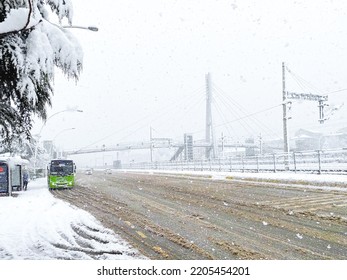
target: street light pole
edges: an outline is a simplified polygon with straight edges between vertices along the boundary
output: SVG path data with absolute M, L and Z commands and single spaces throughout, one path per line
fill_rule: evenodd
M 38 134 L 40 136 L 42 131 L 46 124 L 48 120 L 55 116 L 56 115 L 61 114 L 59 113 L 70 112 L 78 112 L 82 113 L 83 111 L 84 110 L 76 109 L 64 109 L 66 110 L 59 111 L 53 114 L 46 119 L 43 124 Z
M 64 109 L 66 110 L 59 111 L 55 113 L 46 119 L 43 124 L 38 134 L 37 135 L 37 141 L 35 145 L 34 160 L 34 174 L 36 178 L 36 173 L 37 157 L 37 153 L 39 142 L 41 137 L 41 133 L 46 124 L 48 120 L 57 115 L 61 113 L 68 112 L 83 112 L 83 110 L 77 109 Z
M 50 154 L 52 158 L 53 147 L 53 143 L 56 138 L 63 133 L 70 130 L 74 130 L 77 128 L 66 128 L 68 129 L 64 129 L 62 130 L 53 137 L 51 146 L 50 153 Z
M 97 32 L 99 30 L 98 27 L 92 26 L 86 26 L 88 27 L 80 26 L 75 26 L 69 25 L 67 26 L 61 26 L 64 28 L 72 28 L 83 29 L 93 31 L 93 32 Z

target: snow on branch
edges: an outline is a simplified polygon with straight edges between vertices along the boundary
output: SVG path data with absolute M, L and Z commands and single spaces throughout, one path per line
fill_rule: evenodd
M 43 21 L 30 33 L 26 41 L 26 54 L 24 66 L 21 70 L 22 72 L 22 78 L 18 84 L 19 89 L 22 95 L 27 94 L 30 100 L 31 100 L 35 103 L 37 98 L 36 94 L 38 85 L 37 81 L 40 81 L 44 72 L 49 80 L 53 80 L 54 76 L 54 66 L 61 68 L 64 74 L 69 78 L 73 78 L 77 80 L 82 69 L 83 57 L 83 52 L 79 43 L 69 31 L 46 21 Z M 21 55 L 17 55 L 17 57 L 21 57 Z
M 63 28 L 48 22 L 43 22 L 42 28 L 44 33 L 48 35 L 47 37 L 53 49 L 54 57 L 54 61 L 55 65 L 63 70 L 64 74 L 66 74 L 69 78 L 73 78 L 77 79 L 82 69 L 83 57 L 83 52 L 82 48 L 77 39 L 73 36 L 71 32 Z
M 20 8 L 16 9 L 11 9 L 5 20 L 2 22 L 0 22 L 0 35 L 3 36 L 8 34 L 17 32 L 21 31 L 25 29 L 29 29 L 36 25 L 40 22 L 41 18 L 35 18 L 31 16 L 29 16 L 31 13 L 29 8 Z
M 54 77 L 54 66 L 61 68 L 64 74 L 69 78 L 73 78 L 77 80 L 82 69 L 83 57 L 83 52 L 81 47 L 76 38 L 67 30 L 48 21 L 44 6 L 49 5 L 53 11 L 57 14 L 60 21 L 65 17 L 68 19 L 70 24 L 72 20 L 72 4 L 70 0 L 30 0 L 22 2 L 18 5 L 4 3 L 8 12 L 4 21 L 0 23 L 0 39 L 2 39 L 3 50 L 0 53 L 0 59 L 6 51 L 10 56 L 13 64 L 17 66 L 16 72 L 19 80 L 17 84 L 17 89 L 22 96 L 27 95 L 27 97 L 35 103 L 37 99 L 36 93 L 42 82 L 43 77 L 49 81 L 52 81 Z M 19 32 L 21 31 L 28 31 L 25 39 Z M 29 8 L 23 7 L 23 4 L 29 5 Z M 14 36 L 6 36 L 12 34 Z
M 0 123 L 0 137 L 10 141 L 12 136 L 18 136 L 21 132 L 15 132 L 16 127 L 21 127 L 29 137 L 32 123 L 32 115 L 37 115 L 42 118 L 46 118 L 46 107 L 51 104 L 51 97 L 53 93 L 54 67 L 60 68 L 67 77 L 77 80 L 82 69 L 83 57 L 83 51 L 77 40 L 70 31 L 50 22 L 48 8 L 50 7 L 53 13 L 57 14 L 60 22 L 65 18 L 72 24 L 72 5 L 71 0 L 0 0 L 0 88 L 1 96 L 0 105 L 11 105 L 16 114 L 15 123 Z M 0 114 L 5 112 L 0 108 Z
M 51 8 L 58 16 L 60 23 L 62 20 L 62 19 L 66 17 L 67 18 L 70 25 L 72 24 L 73 11 L 73 7 L 71 1 L 69 0 L 46 0 L 46 2 Z
M 66 17 L 70 25 L 72 24 L 73 10 L 72 2 L 69 0 L 34 0 L 18 1 L 13 2 L 5 0 L 4 3 L 0 3 L 0 13 L 5 13 L 5 19 L 0 22 L 0 36 L 2 37 L 8 34 L 13 33 L 19 32 L 23 30 L 28 29 L 38 24 L 43 18 L 48 20 L 48 13 L 45 6 L 49 5 L 53 13 L 57 15 L 60 23 Z

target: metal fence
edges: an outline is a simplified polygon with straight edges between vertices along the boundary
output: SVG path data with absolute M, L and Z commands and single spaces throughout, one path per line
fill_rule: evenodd
M 347 149 L 340 149 L 338 150 L 324 150 L 301 152 L 294 152 L 287 154 L 268 154 L 252 156 L 239 156 L 224 158 L 218 158 L 211 160 L 174 161 L 167 161 L 144 163 L 131 163 L 121 167 L 125 169 L 163 170 L 192 171 L 211 171 L 230 172 L 234 171 L 241 172 L 279 172 L 286 171 L 312 173 L 341 174 L 347 174 Z

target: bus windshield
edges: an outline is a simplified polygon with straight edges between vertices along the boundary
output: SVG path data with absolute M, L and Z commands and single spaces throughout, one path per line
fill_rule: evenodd
M 69 160 L 53 160 L 52 162 L 51 160 L 50 170 L 50 174 L 53 175 L 59 175 L 64 176 L 69 175 L 74 173 L 74 168 L 73 161 Z

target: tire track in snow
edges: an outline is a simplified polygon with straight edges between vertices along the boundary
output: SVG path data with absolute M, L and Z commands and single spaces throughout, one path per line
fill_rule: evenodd
M 105 176 L 96 172 L 91 176 L 81 176 L 78 180 L 78 186 L 73 190 L 59 193 L 63 198 L 78 206 L 94 213 L 109 227 L 115 229 L 150 258 L 159 259 L 165 258 L 180 259 L 208 258 L 217 259 L 227 258 L 272 259 L 338 259 L 346 257 L 344 237 L 341 232 L 330 231 L 330 223 L 337 231 L 342 225 L 335 221 L 313 220 L 308 216 L 299 213 L 293 215 L 264 202 L 266 198 L 274 202 L 300 196 L 305 197 L 301 189 L 261 185 L 257 186 L 241 182 L 226 182 L 206 180 L 202 178 L 186 178 L 119 173 Z M 320 193 L 322 190 L 310 190 L 306 193 Z

